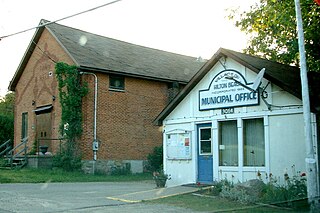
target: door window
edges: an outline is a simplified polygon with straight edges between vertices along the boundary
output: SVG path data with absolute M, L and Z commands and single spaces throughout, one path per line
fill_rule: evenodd
M 208 155 L 212 154 L 211 136 L 211 128 L 200 128 L 199 135 L 199 154 L 202 155 Z

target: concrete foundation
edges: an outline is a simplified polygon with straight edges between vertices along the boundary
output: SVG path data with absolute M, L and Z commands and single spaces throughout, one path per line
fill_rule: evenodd
M 146 161 L 142 160 L 99 160 L 95 161 L 91 160 L 83 160 L 82 163 L 82 169 L 85 173 L 90 174 L 94 173 L 111 174 L 123 174 L 134 173 L 132 174 L 139 173 L 143 173 L 145 170 Z
M 28 162 L 27 167 L 32 168 L 37 168 L 52 169 L 52 160 L 53 162 L 52 156 L 42 155 L 36 155 L 34 156 L 28 156 Z

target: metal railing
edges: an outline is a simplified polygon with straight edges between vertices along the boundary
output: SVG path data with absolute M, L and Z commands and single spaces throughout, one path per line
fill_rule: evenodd
M 41 146 L 47 146 L 48 148 L 48 152 L 51 152 L 53 154 L 59 152 L 61 152 L 62 147 L 62 143 L 63 145 L 65 139 L 61 138 L 40 138 L 36 140 L 36 147 L 37 147 L 36 151 L 37 155 L 40 155 L 41 152 L 40 149 Z M 60 144 L 56 145 L 57 141 Z
M 10 139 L 6 141 L 6 142 L 1 145 L 0 144 L 0 149 L 1 151 L 4 147 L 4 150 L 0 152 L 0 157 L 3 157 L 4 155 L 8 156 L 9 152 L 12 148 L 11 144 L 11 140 Z
M 27 163 L 27 148 L 28 137 L 21 139 L 21 143 L 16 146 L 10 151 L 9 152 L 9 157 L 10 155 L 9 162 L 10 166 L 12 169 L 14 165 L 14 161 L 19 158 L 23 160 L 22 164 L 20 164 L 20 167 L 22 167 L 26 165 Z M 16 154 L 15 151 L 19 149 L 20 147 L 20 149 Z M 23 156 L 19 155 L 23 153 Z M 21 148 L 22 147 L 24 148 Z

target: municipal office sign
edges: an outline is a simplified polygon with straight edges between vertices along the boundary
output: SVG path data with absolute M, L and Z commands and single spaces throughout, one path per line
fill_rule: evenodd
M 259 94 L 249 89 L 251 84 L 247 83 L 245 78 L 243 77 L 241 73 L 235 70 L 224 70 L 219 73 L 215 76 L 206 90 L 199 90 L 199 110 L 203 111 L 204 110 L 218 109 L 236 107 L 242 106 L 259 105 Z

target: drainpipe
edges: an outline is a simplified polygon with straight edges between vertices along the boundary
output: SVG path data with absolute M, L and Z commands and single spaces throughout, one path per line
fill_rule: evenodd
M 94 132 L 94 138 L 92 146 L 93 152 L 93 175 L 95 172 L 95 163 L 97 159 L 98 144 L 97 135 L 97 97 L 98 81 L 97 77 L 94 73 L 88 72 L 78 72 L 82 75 L 85 74 L 89 75 L 93 75 L 95 79 L 94 86 L 94 129 L 93 134 Z

